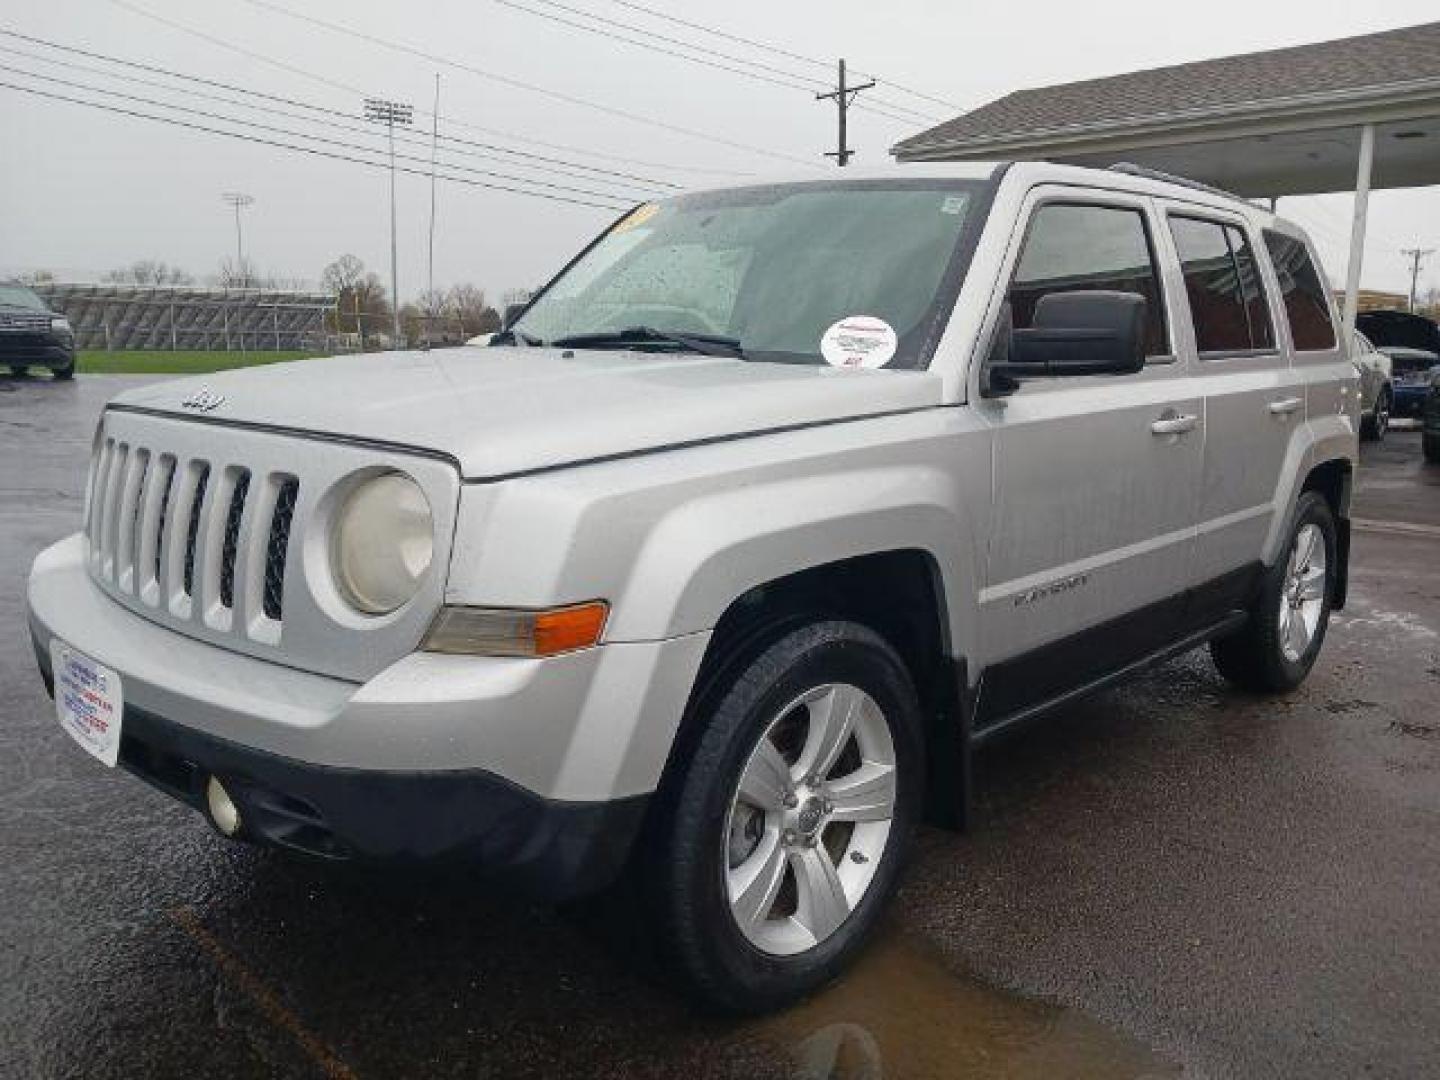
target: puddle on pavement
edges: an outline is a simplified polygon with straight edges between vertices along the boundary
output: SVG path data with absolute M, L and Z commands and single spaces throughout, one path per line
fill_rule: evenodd
M 1022 998 L 954 974 L 925 946 L 891 933 L 875 943 L 847 977 L 824 994 L 760 1025 L 758 1034 L 790 1051 L 796 1080 L 866 1080 L 951 1077 L 1004 1077 L 1019 1080 L 1155 1078 L 1179 1076 L 1181 1069 L 1140 1044 L 1071 1009 Z

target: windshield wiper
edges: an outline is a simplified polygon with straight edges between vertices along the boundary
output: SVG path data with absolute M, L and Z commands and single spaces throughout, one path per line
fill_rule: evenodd
M 667 331 L 645 326 L 636 326 L 614 331 L 572 335 L 556 339 L 548 344 L 554 347 L 587 348 L 621 347 L 639 343 L 666 343 L 678 345 L 689 351 L 704 355 L 745 358 L 745 352 L 740 341 L 735 338 L 709 334 Z
M 491 345 L 522 345 L 534 347 L 545 344 L 541 338 L 512 329 L 508 329 L 497 332 L 493 335 L 489 343 Z

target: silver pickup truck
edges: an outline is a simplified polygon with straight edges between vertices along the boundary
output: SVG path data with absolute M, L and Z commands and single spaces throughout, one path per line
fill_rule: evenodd
M 1360 417 L 1356 381 L 1313 250 L 1297 227 L 1226 194 L 1154 175 L 1021 164 L 919 167 L 692 193 L 635 208 L 574 259 L 488 347 L 347 357 L 238 371 L 125 392 L 106 408 L 95 436 L 83 530 L 37 557 L 27 591 L 36 654 L 63 725 L 85 749 L 199 809 L 222 834 L 333 859 L 459 859 L 549 897 L 575 897 L 627 876 L 681 985 L 712 1005 L 745 1012 L 774 1008 L 820 985 L 852 959 L 892 894 L 916 823 L 964 824 L 975 750 L 1053 709 L 1154 662 L 1207 643 L 1222 674 L 1253 692 L 1287 691 L 1307 676 L 1347 587 L 1348 509 Z

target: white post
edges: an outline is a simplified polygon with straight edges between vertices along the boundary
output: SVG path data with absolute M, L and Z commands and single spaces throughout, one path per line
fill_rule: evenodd
M 1354 330 L 1358 308 L 1358 295 L 1364 251 L 1366 224 L 1374 151 L 1374 124 L 1364 124 L 1361 129 L 1359 153 L 1344 306 L 1344 319 L 1347 330 Z

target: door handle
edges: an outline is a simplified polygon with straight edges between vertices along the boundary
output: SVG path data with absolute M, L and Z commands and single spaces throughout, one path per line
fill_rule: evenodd
M 1168 414 L 1162 416 L 1151 423 L 1150 429 L 1153 434 L 1160 436 L 1184 434 L 1193 430 L 1198 426 L 1199 418 L 1195 415 L 1182 415 Z
M 1267 407 L 1269 412 L 1273 415 L 1288 415 L 1300 409 L 1304 403 L 1303 398 L 1292 397 L 1277 400 L 1270 402 Z

